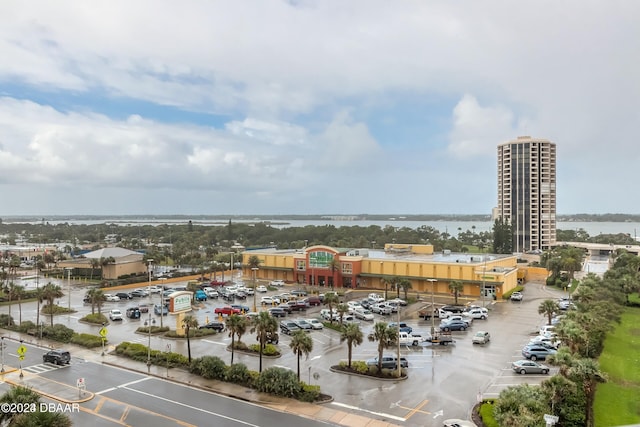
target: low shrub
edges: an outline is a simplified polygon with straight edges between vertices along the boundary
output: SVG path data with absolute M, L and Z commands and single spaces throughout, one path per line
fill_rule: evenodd
M 51 315 L 62 314 L 71 313 L 75 312 L 75 310 L 67 308 L 68 307 L 63 307 L 53 304 L 55 305 L 46 305 L 42 307 L 41 312 L 44 314 Z
M 369 371 L 369 367 L 365 361 L 352 361 L 352 369 L 359 373 L 364 374 L 365 374 Z
M 75 332 L 71 329 L 61 324 L 54 324 L 56 325 L 44 327 L 42 331 L 42 336 L 45 338 L 61 342 L 66 343 L 70 342 Z
M 306 402 L 313 402 L 319 399 L 320 393 L 320 386 L 315 385 L 303 384 L 302 386 L 302 390 L 297 397 L 300 400 Z
M 154 334 L 165 333 L 171 330 L 168 326 L 158 327 L 160 326 L 158 326 L 151 326 L 151 334 Z M 150 333 L 149 332 L 149 326 L 141 326 L 136 329 L 136 332 L 146 334 Z
M 213 330 L 204 328 L 206 329 L 190 329 L 189 334 L 189 338 L 197 337 L 201 337 L 215 334 L 217 332 Z M 180 334 L 175 330 L 170 330 L 163 335 L 171 338 L 182 338 L 186 339 L 186 334 Z
M 226 374 L 225 380 L 233 383 L 242 385 L 247 387 L 251 387 L 253 378 L 251 374 L 246 365 L 241 363 L 237 363 L 232 365 L 227 369 Z
M 94 348 L 102 346 L 102 337 L 95 335 L 88 334 L 84 333 L 75 333 L 72 337 L 70 342 L 87 348 Z
M 249 350 L 249 348 L 246 343 L 245 343 L 241 341 L 236 341 L 234 344 L 234 349 L 241 350 Z M 255 351 L 258 351 L 259 349 L 257 346 Z
M 271 367 L 260 373 L 255 383 L 255 388 L 259 391 L 285 397 L 295 398 L 301 395 L 302 391 L 302 385 L 298 379 L 296 373 L 290 370 L 278 367 Z
M 224 380 L 227 373 L 227 367 L 224 361 L 216 356 L 203 356 L 203 357 L 193 360 L 190 366 L 190 372 L 194 373 L 203 377 L 203 378 L 210 379 Z
M 16 324 L 15 323 L 12 317 L 7 314 L 0 314 L 0 327 L 6 327 L 12 325 Z
M 104 314 L 100 313 L 94 313 L 92 314 L 88 314 L 80 319 L 80 321 L 81 321 L 94 324 L 101 325 L 108 322 L 107 318 Z
M 495 399 L 485 399 L 482 403 L 479 410 L 479 414 L 483 422 L 486 427 L 500 427 L 494 417 L 494 407 Z
M 36 329 L 36 325 L 34 322 L 27 320 L 28 321 L 24 321 L 15 329 L 19 332 L 23 333 L 27 333 L 31 330 L 35 330 Z
M 275 345 L 271 344 L 266 344 L 264 349 L 263 350 L 262 354 L 266 356 L 276 356 L 280 354 L 279 350 L 278 349 Z M 259 353 L 260 348 L 259 344 L 253 344 L 249 346 L 249 350 L 253 351 L 254 352 Z

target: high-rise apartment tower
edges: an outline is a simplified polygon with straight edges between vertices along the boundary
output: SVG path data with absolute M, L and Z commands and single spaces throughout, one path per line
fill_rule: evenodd
M 532 138 L 528 136 L 521 136 L 516 139 L 502 144 L 498 146 L 498 203 L 497 216 L 511 223 L 513 234 L 513 252 L 525 252 L 549 249 L 550 245 L 556 242 L 556 144 L 544 139 Z

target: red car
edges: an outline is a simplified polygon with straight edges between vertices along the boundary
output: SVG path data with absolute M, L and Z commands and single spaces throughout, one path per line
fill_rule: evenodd
M 215 280 L 214 280 L 210 282 L 210 286 L 223 286 L 227 283 L 226 282 Z
M 215 308 L 214 313 L 228 316 L 234 314 L 240 314 L 241 312 L 240 310 L 229 306 L 225 306 L 223 307 L 219 307 Z

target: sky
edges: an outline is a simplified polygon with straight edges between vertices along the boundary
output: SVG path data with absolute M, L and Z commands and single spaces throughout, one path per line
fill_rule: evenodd
M 451 1 L 315 0 L 173 1 L 153 0 L 96 2 L 7 0 L 0 3 L 0 215 L 251 214 L 488 214 L 497 203 L 497 146 L 525 134 L 557 143 L 557 214 L 640 213 L 640 200 L 634 193 L 640 150 L 637 140 L 640 115 L 640 1 Z

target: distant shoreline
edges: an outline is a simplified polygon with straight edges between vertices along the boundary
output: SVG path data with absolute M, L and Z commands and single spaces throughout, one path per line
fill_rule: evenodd
M 147 222 L 162 222 L 166 220 L 175 220 L 210 221 L 222 224 L 235 220 L 265 222 L 270 222 L 276 224 L 285 224 L 290 220 L 314 220 L 347 222 L 372 221 L 491 221 L 490 215 L 474 214 L 465 215 L 447 214 L 330 214 L 296 215 L 258 215 L 248 214 L 244 215 L 228 214 L 205 215 L 201 214 L 188 215 L 184 214 L 162 215 L 143 215 L 129 214 L 127 215 L 14 215 L 0 216 L 0 222 L 12 223 L 29 222 L 27 223 L 52 221 L 59 222 L 89 221 L 120 222 L 128 222 L 137 220 Z M 569 215 L 557 215 L 556 222 L 640 222 L 640 215 L 632 214 L 573 214 Z

